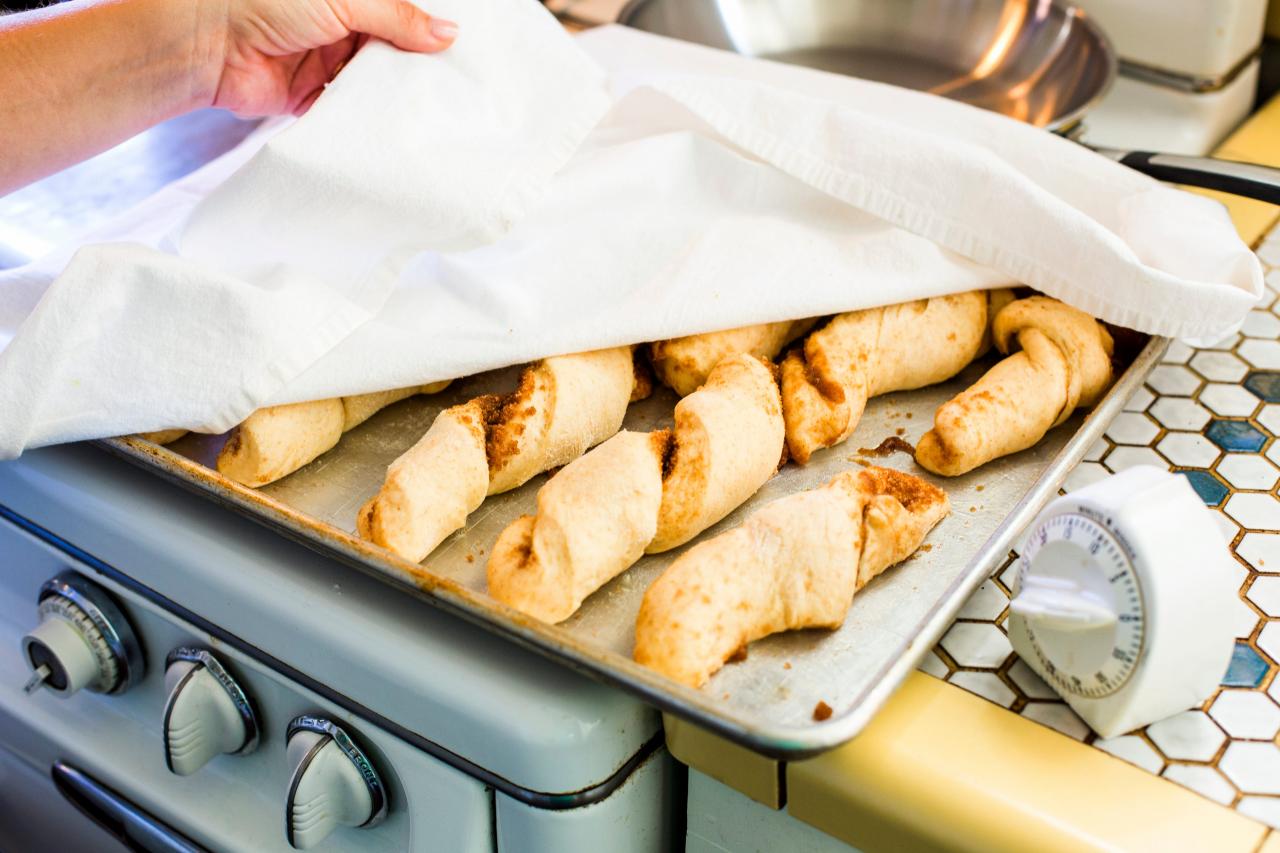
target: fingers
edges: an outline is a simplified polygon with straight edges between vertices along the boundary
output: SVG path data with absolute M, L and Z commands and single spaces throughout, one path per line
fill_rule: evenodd
M 432 17 L 407 0 L 349 0 L 345 3 L 346 19 L 343 23 L 351 30 L 385 40 L 403 50 L 418 52 L 436 52 L 451 46 L 457 35 L 457 25 L 450 21 Z

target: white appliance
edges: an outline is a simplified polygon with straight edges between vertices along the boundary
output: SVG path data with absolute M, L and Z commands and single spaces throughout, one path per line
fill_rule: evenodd
M 662 745 L 658 714 L 632 698 L 578 676 L 317 554 L 88 445 L 39 450 L 0 467 L 0 847 L 9 853 L 31 850 L 160 850 L 285 851 L 296 848 L 337 851 L 662 851 L 683 846 L 683 776 Z
M 1258 57 L 1267 5 L 1266 0 L 1072 0 L 1096 20 L 1112 41 L 1121 61 L 1120 75 L 1108 95 L 1089 112 L 1082 136 L 1085 141 L 1099 146 L 1155 150 L 1177 154 L 1202 155 L 1216 147 L 1248 114 L 1254 101 L 1259 71 Z

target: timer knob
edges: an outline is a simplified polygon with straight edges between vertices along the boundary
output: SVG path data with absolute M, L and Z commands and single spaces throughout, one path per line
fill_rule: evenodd
M 39 625 L 22 639 L 22 650 L 33 674 L 23 689 L 30 694 L 42 687 L 64 698 L 83 688 L 109 694 L 122 692 L 140 679 L 144 668 L 141 650 L 131 626 L 105 588 L 70 570 L 52 578 L 42 586 L 38 598 Z
M 1234 650 L 1234 596 L 1228 548 L 1211 513 L 1184 478 L 1152 466 L 1138 466 L 1055 500 L 1033 522 L 1021 547 L 1008 624 L 1012 647 L 1101 737 L 1112 737 L 1199 705 L 1215 690 Z
M 259 729 L 255 713 L 244 691 L 211 652 L 195 648 L 176 648 L 168 655 L 165 675 L 166 699 L 163 716 L 163 729 L 166 763 L 170 771 L 178 775 L 190 775 L 219 754 L 247 754 L 257 747 Z
M 304 715 L 296 718 L 289 725 L 287 735 L 287 759 L 292 769 L 286 803 L 286 833 L 289 844 L 298 849 L 308 849 L 318 844 L 340 825 L 363 828 L 376 824 L 386 816 L 388 806 L 385 787 L 378 773 L 366 756 L 342 728 L 324 718 Z

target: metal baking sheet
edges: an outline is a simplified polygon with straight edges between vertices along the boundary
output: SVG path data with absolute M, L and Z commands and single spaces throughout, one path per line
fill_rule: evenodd
M 513 492 L 489 498 L 469 521 L 418 566 L 354 536 L 356 510 L 379 489 L 387 465 L 422 436 L 440 410 L 476 395 L 511 390 L 516 374 L 510 369 L 459 381 L 442 394 L 409 399 L 386 409 L 345 436 L 336 448 L 287 478 L 255 491 L 218 476 L 212 464 L 225 437 L 189 435 L 166 449 L 132 437 L 101 442 L 107 448 L 270 525 L 320 551 L 638 696 L 661 708 L 766 755 L 790 759 L 814 755 L 854 737 L 939 637 L 969 596 L 1007 556 L 1019 532 L 1051 496 L 1156 364 L 1168 343 L 1151 338 L 1102 402 L 1086 417 L 1079 413 L 1030 450 L 993 462 L 963 477 L 945 480 L 924 472 L 903 452 L 877 458 L 861 452 L 896 434 L 914 444 L 930 426 L 935 408 L 978 378 L 992 360 L 980 360 L 952 381 L 921 390 L 873 398 L 854 436 L 844 445 L 815 454 L 808 467 L 787 464 L 752 500 L 694 541 L 725 531 L 767 501 L 821 484 L 863 460 L 919 474 L 945 488 L 953 511 L 931 534 L 919 554 L 873 581 L 855 597 L 844 626 L 837 631 L 813 630 L 776 635 L 751 645 L 747 659 L 728 665 L 700 690 L 685 688 L 631 661 L 635 618 L 645 589 L 685 548 L 647 557 L 589 598 L 575 616 L 558 626 L 542 624 L 487 597 L 484 571 L 489 551 L 501 530 L 519 515 L 531 512 L 545 474 Z M 675 396 L 661 388 L 651 398 L 631 406 L 624 427 L 648 431 L 670 425 Z M 814 708 L 821 701 L 835 711 L 826 721 L 814 721 Z

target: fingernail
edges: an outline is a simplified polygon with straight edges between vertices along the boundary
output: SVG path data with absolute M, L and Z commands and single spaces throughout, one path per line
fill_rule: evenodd
M 451 41 L 455 39 L 458 33 L 458 25 L 454 22 L 443 19 L 433 18 L 430 23 L 430 30 L 433 36 L 441 40 L 447 41 Z

